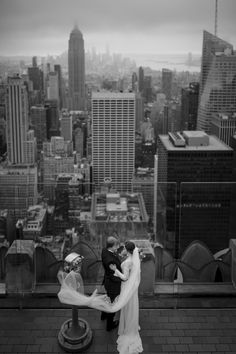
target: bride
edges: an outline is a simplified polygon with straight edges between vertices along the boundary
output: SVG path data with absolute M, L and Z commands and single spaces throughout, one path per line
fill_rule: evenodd
M 110 303 L 106 295 L 98 295 L 96 289 L 91 296 L 87 296 L 77 291 L 71 284 L 75 284 L 75 272 L 71 272 L 65 276 L 63 272 L 59 272 L 58 277 L 61 284 L 61 288 L 58 294 L 59 300 L 63 303 L 79 306 L 86 306 L 106 312 L 117 312 L 121 309 L 119 326 L 118 330 L 117 349 L 120 354 L 135 354 L 140 353 L 143 351 L 141 339 L 139 333 L 139 311 L 138 288 L 140 281 L 140 261 L 138 249 L 133 242 L 127 241 L 124 247 L 123 254 L 127 254 L 127 258 L 122 262 L 121 266 L 122 272 L 119 272 L 113 265 L 114 275 L 122 279 L 121 291 L 120 294 L 113 303 Z

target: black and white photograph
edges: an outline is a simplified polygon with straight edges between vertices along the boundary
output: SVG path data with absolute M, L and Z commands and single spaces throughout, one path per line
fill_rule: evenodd
M 89 354 L 187 354 L 236 354 L 236 48 L 236 0 L 0 0 L 0 354 L 26 354 L 82 353 Z

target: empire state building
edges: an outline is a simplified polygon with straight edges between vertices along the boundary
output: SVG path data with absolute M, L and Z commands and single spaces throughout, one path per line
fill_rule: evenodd
M 83 35 L 76 25 L 70 34 L 68 56 L 69 81 L 69 105 L 71 110 L 84 110 L 85 106 L 85 63 L 84 44 Z

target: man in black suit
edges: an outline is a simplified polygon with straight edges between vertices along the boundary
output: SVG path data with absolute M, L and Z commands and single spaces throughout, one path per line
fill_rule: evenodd
M 106 249 L 105 247 L 102 251 L 102 255 L 101 256 L 104 269 L 104 277 L 103 284 L 108 296 L 112 303 L 119 294 L 120 294 L 121 280 L 119 277 L 114 276 L 114 271 L 110 267 L 110 265 L 116 265 L 117 269 L 121 272 L 121 263 L 119 257 L 116 253 L 119 243 L 118 239 L 110 235 L 107 239 Z M 102 320 L 107 319 L 107 325 L 106 327 L 107 331 L 110 331 L 118 326 L 119 321 L 113 321 L 115 313 L 108 313 L 102 312 L 101 317 Z

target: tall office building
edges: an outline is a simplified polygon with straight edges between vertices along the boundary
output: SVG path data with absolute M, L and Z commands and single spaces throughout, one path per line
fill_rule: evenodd
M 70 34 L 68 56 L 69 83 L 69 91 L 70 109 L 75 110 L 84 110 L 85 106 L 85 60 L 84 45 L 84 41 L 83 36 L 80 30 L 75 25 L 75 27 Z
M 59 84 L 58 73 L 56 72 L 49 72 L 47 79 L 47 99 L 50 100 L 56 100 L 58 103 L 58 108 L 60 104 L 59 93 Z
M 37 67 L 37 58 L 38 57 L 34 56 L 32 58 L 32 65 L 33 67 Z
M 30 164 L 34 163 L 33 155 L 35 157 L 35 139 L 33 133 L 29 132 L 28 102 L 28 96 L 27 91 L 22 78 L 19 75 L 14 77 L 8 77 L 6 108 L 7 148 L 8 155 L 8 159 L 11 164 L 19 165 Z
M 171 100 L 166 103 L 163 110 L 162 121 L 162 128 L 164 132 L 166 135 L 169 131 L 173 132 L 179 130 L 180 130 L 181 124 L 181 108 L 180 103 L 176 100 Z
M 149 103 L 153 101 L 153 97 L 152 82 L 152 77 L 150 76 L 144 76 L 143 91 L 143 95 L 145 102 L 145 103 Z
M 140 93 L 142 93 L 144 88 L 144 71 L 142 67 L 139 67 L 138 80 L 138 89 Z
M 235 219 L 236 211 L 236 131 L 235 133 L 232 137 L 231 135 L 229 145 L 233 150 L 233 185 L 234 187 L 232 191 L 231 208 L 231 220 L 230 225 L 231 237 L 234 238 L 236 227 L 236 217 Z
M 52 136 L 58 136 L 60 135 L 59 126 L 59 116 L 58 101 L 56 100 L 46 100 L 45 103 L 46 112 L 47 130 L 47 139 L 50 140 Z
M 5 153 L 6 149 L 6 108 L 6 84 L 1 83 L 1 79 L 0 82 L 0 154 L 1 154 Z
M 33 86 L 33 90 L 40 91 L 44 90 L 43 89 L 43 73 L 37 65 L 37 57 L 33 57 L 32 60 L 32 66 L 30 67 L 28 67 L 28 72 L 29 80 L 32 81 Z
M 54 72 L 57 73 L 58 79 L 59 95 L 59 108 L 61 109 L 63 105 L 63 93 L 62 80 L 61 65 L 57 64 L 55 65 L 54 66 Z
M 0 166 L 0 201 L 1 209 L 7 209 L 9 213 L 13 216 L 15 222 L 19 218 L 25 217 L 27 212 L 28 207 L 38 203 L 38 195 L 37 186 L 38 180 L 37 167 L 14 166 L 8 166 L 4 168 Z
M 132 87 L 132 91 L 134 92 L 137 92 L 138 90 L 138 77 L 135 71 L 134 73 L 133 71 L 132 76 L 131 83 Z
M 125 191 L 130 189 L 134 171 L 135 153 L 135 125 L 136 103 L 136 98 L 135 93 L 124 93 L 100 92 L 92 94 L 92 152 L 93 174 L 93 181 L 97 187 L 101 186 L 107 178 L 112 180 L 112 185 L 119 191 Z
M 77 153 L 82 157 L 84 156 L 85 149 L 84 148 L 84 130 L 82 128 L 78 127 L 77 127 L 74 132 L 74 148 Z
M 4 119 L 5 121 L 6 117 L 6 108 L 5 110 L 6 102 L 6 84 L 0 82 L 0 119 Z
M 236 54 L 233 50 L 233 46 L 229 43 L 217 37 L 206 31 L 203 32 L 203 42 L 200 85 L 198 117 L 197 120 L 197 129 L 202 130 L 208 133 L 210 132 L 210 128 L 212 116 L 216 113 L 222 113 L 226 114 L 236 111 L 236 102 L 235 98 L 236 92 Z
M 140 93 L 136 93 L 136 113 L 135 126 L 135 130 L 139 132 L 140 132 L 141 125 L 144 118 L 144 100 Z
M 6 152 L 6 123 L 5 119 L 1 118 L 0 119 L 0 155 Z
M 73 149 L 72 142 L 64 141 L 64 138 L 59 136 L 53 136 L 50 142 L 43 142 L 43 151 L 41 155 L 41 165 L 40 163 L 41 170 L 41 174 L 43 181 L 43 185 L 44 193 L 46 197 L 53 200 L 54 196 L 55 188 L 55 183 L 58 173 L 67 173 L 74 172 L 75 157 L 73 154 Z
M 72 116 L 68 113 L 64 113 L 61 118 L 61 135 L 64 139 L 66 141 L 72 141 Z
M 44 97 L 44 76 L 43 72 L 37 65 L 37 57 L 33 57 L 32 60 L 32 66 L 28 68 L 28 78 L 32 86 L 30 91 L 30 95 L 29 100 L 30 98 L 30 103 L 33 102 L 33 104 L 41 104 Z
M 196 130 L 197 122 L 198 103 L 199 93 L 199 83 L 197 82 L 191 82 L 187 88 L 182 88 L 181 101 L 181 130 Z
M 41 105 L 37 106 L 32 106 L 30 109 L 30 119 L 32 127 L 35 133 L 35 136 L 37 140 L 37 149 L 38 153 L 42 150 L 43 146 L 43 142 L 47 140 L 47 119 L 46 121 L 47 115 L 47 108 Z
M 183 134 L 177 133 L 170 133 L 167 135 L 159 135 L 158 150 L 158 173 L 157 182 L 162 188 L 162 196 L 165 196 L 166 210 L 166 235 L 164 240 L 165 246 L 177 256 L 181 255 L 183 251 L 192 241 L 197 240 L 203 241 L 213 253 L 228 247 L 230 235 L 230 223 L 231 201 L 232 185 L 228 182 L 232 181 L 233 159 L 233 149 L 229 147 L 212 135 L 208 135 L 204 132 L 200 131 L 183 131 Z
M 227 114 L 221 113 L 220 113 L 213 115 L 213 116 L 211 120 L 211 133 L 215 135 L 222 141 L 228 145 L 230 145 L 230 138 L 235 134 L 236 130 L 236 113 Z
M 172 71 L 168 69 L 164 68 L 162 70 L 162 92 L 166 95 L 166 99 L 169 100 L 171 99 L 172 95 L 172 91 L 173 75 Z

